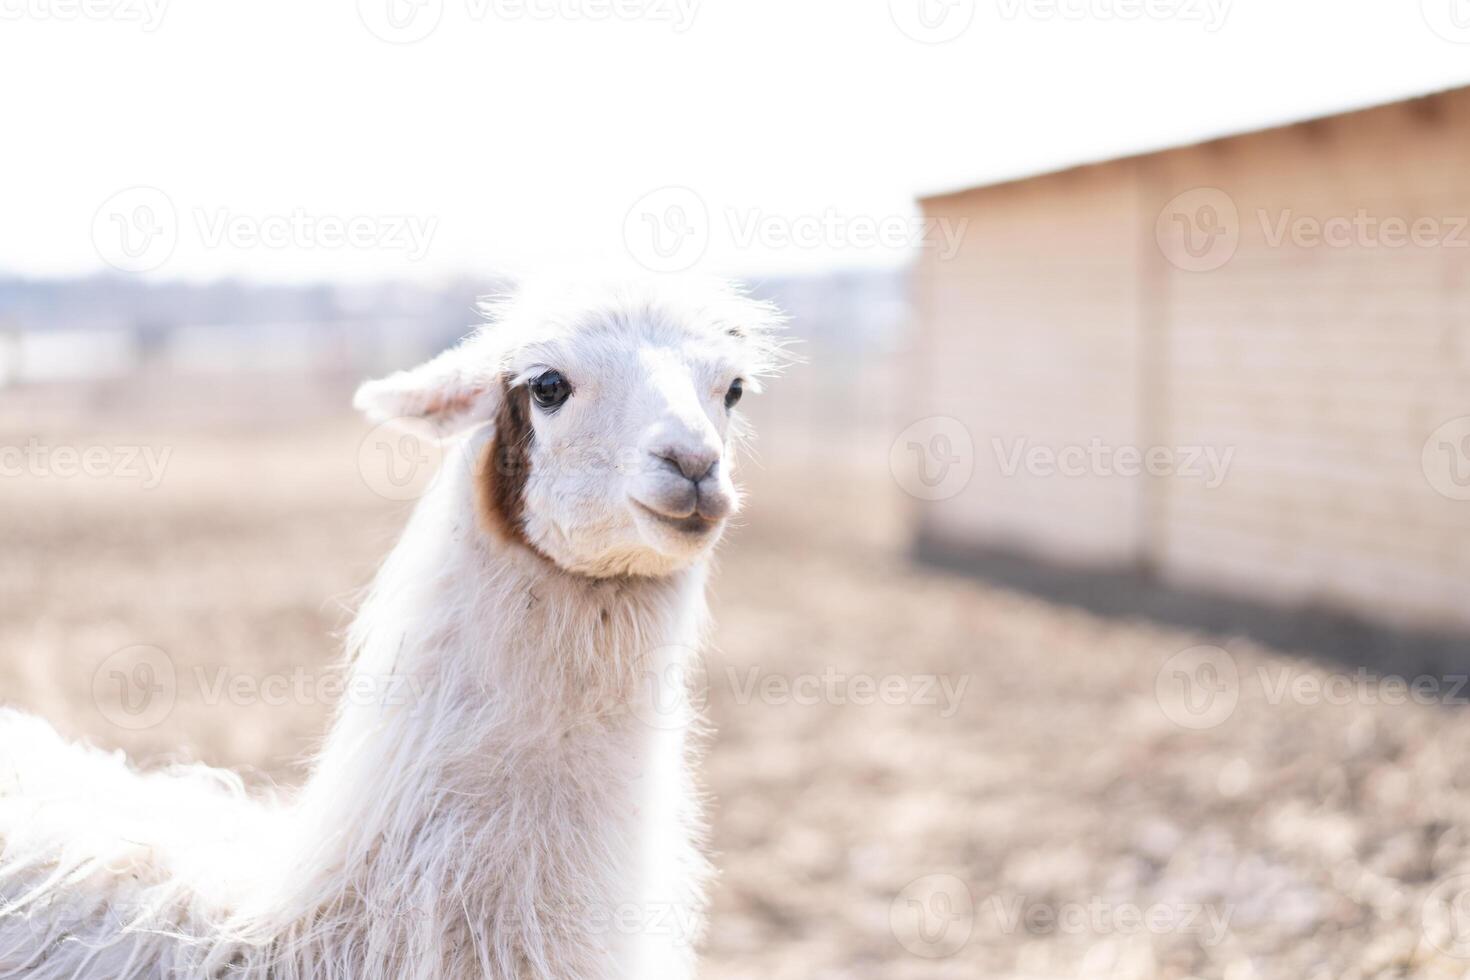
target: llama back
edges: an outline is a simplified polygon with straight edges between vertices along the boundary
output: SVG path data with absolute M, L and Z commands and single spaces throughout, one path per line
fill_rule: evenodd
M 250 885 L 263 841 L 268 842 L 278 814 L 247 797 L 237 775 L 200 765 L 144 774 L 133 769 L 121 753 L 66 743 L 46 721 L 17 711 L 0 709 L 0 976 L 41 980 L 104 977 L 115 980 L 190 976 L 200 960 L 219 953 L 216 926 Z

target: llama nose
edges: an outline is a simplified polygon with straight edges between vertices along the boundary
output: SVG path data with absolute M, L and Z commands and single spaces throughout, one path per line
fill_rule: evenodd
M 718 450 L 707 447 L 688 448 L 672 447 L 654 452 L 653 455 L 667 467 L 679 473 L 692 482 L 698 483 L 712 472 L 719 462 L 720 454 Z

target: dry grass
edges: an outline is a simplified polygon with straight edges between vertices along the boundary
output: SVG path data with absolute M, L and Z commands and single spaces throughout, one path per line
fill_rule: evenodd
M 1438 952 L 1420 931 L 1421 908 L 1437 880 L 1470 867 L 1470 783 L 1461 764 L 1470 745 L 1470 711 L 1439 706 L 1273 704 L 1261 677 L 1324 677 L 1324 668 L 1279 651 L 1137 621 L 1113 620 L 909 566 L 901 557 L 901 509 L 889 485 L 776 467 L 753 478 L 756 504 L 721 561 L 714 605 L 721 625 L 710 661 L 711 715 L 717 729 L 703 771 L 714 802 L 714 842 L 721 871 L 705 962 L 707 978 L 790 980 L 1012 977 L 1312 977 L 1459 976 L 1469 963 Z M 378 499 L 357 475 L 358 423 L 342 417 L 284 411 L 274 399 L 194 412 L 179 394 L 152 408 L 75 412 L 70 394 L 10 396 L 0 420 L 0 444 L 172 446 L 166 481 L 147 491 L 136 480 L 9 478 L 0 481 L 0 676 L 5 700 L 44 714 L 68 733 L 156 760 L 184 757 L 248 769 L 258 780 L 295 781 L 324 723 L 327 706 L 307 698 L 266 703 L 207 702 L 219 669 L 248 678 L 327 670 L 352 598 L 401 525 L 406 506 Z M 1170 722 L 1154 695 L 1159 668 L 1171 654 L 1204 641 L 1228 645 L 1243 677 L 1239 707 L 1217 728 L 1190 732 Z M 167 650 L 180 676 L 177 707 L 157 726 L 137 732 L 115 726 L 93 697 L 93 674 L 110 652 L 141 642 Z M 940 704 L 854 704 L 843 679 L 922 676 L 969 685 L 951 715 Z M 954 876 L 974 913 L 929 904 L 933 960 L 911 951 L 914 897 L 937 875 Z M 807 703 L 741 693 L 773 676 L 778 684 L 824 676 L 838 695 Z M 1088 907 L 1126 917 L 1129 905 L 1160 905 L 1171 918 L 1154 931 L 1091 918 Z M 1228 916 L 1228 930 L 1215 938 L 1207 915 Z M 1086 918 L 1049 926 L 1045 910 Z M 1033 917 L 1008 926 L 1018 901 Z

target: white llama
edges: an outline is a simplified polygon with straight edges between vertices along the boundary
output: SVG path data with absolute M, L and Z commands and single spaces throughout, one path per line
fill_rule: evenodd
M 377 577 L 349 636 L 353 678 L 411 677 L 413 695 L 339 709 L 308 783 L 289 799 L 248 798 L 235 775 L 199 766 L 140 774 L 119 755 L 67 745 L 42 721 L 10 710 L 0 714 L 0 976 L 37 980 L 206 978 L 396 980 L 473 977 L 558 980 L 656 980 L 689 977 L 702 924 L 701 812 L 686 758 L 685 733 L 694 717 L 676 688 L 705 624 L 705 562 L 739 500 L 730 473 L 740 426 L 734 403 L 776 365 L 776 311 L 724 285 L 663 283 L 521 290 L 486 309 L 492 323 L 428 364 L 362 386 L 355 401 L 372 419 L 427 418 L 451 438 L 440 472 Z

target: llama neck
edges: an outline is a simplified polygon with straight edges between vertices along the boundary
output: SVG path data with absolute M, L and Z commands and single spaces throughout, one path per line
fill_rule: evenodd
M 703 628 L 703 568 L 656 580 L 593 580 L 567 575 L 518 545 L 497 541 L 473 523 L 469 468 L 448 465 L 385 565 L 353 631 L 356 651 L 346 700 L 298 807 L 301 845 L 285 873 L 306 884 L 299 910 L 318 920 L 325 909 L 352 909 L 361 922 L 363 962 L 462 964 L 465 975 L 587 977 L 622 976 L 637 936 L 613 927 L 616 917 L 680 905 L 699 862 L 689 836 L 696 815 L 684 757 L 683 673 Z

